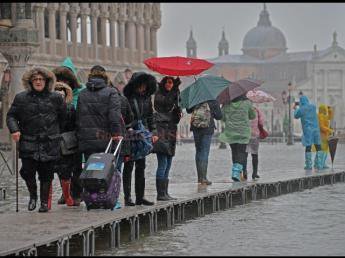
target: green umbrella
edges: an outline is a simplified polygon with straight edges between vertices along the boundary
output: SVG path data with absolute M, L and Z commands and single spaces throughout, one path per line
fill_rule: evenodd
M 181 108 L 190 108 L 200 103 L 210 100 L 216 100 L 217 96 L 226 88 L 231 84 L 231 82 L 221 77 L 217 76 L 210 75 L 206 75 L 199 78 L 193 83 L 186 88 L 181 92 Z

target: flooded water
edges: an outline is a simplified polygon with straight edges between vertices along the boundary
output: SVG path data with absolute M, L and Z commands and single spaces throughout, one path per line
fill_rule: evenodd
M 345 255 L 344 235 L 345 229 L 345 184 L 341 183 L 331 186 L 325 186 L 263 200 L 256 201 L 245 205 L 237 206 L 230 210 L 209 214 L 204 217 L 188 221 L 184 224 L 176 225 L 174 229 L 159 232 L 153 236 L 145 237 L 136 242 L 124 244 L 118 249 L 96 252 L 96 255 L 108 256 L 113 255 L 121 255 L 125 256 L 136 255 L 177 255 L 199 256 L 214 255 L 231 255 L 252 256 L 264 255 L 268 256 L 279 255 L 308 255 L 312 256 L 327 255 Z

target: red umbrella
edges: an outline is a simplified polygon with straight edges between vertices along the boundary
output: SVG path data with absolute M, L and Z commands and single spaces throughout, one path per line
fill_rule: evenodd
M 152 70 L 164 75 L 175 76 L 185 76 L 196 75 L 212 67 L 214 64 L 202 59 L 181 57 L 179 56 L 175 56 L 173 57 L 157 57 L 146 59 L 144 62 L 147 67 Z

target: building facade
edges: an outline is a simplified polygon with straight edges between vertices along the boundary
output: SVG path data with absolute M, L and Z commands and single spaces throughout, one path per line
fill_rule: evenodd
M 126 3 L 0 3 L 0 27 L 12 28 L 19 25 L 16 18 L 22 8 L 27 16 L 25 21 L 30 21 L 38 32 L 38 50 L 30 57 L 25 69 L 29 69 L 33 66 L 41 66 L 51 69 L 59 66 L 66 57 L 71 57 L 78 71 L 78 77 L 82 82 L 86 82 L 89 71 L 92 66 L 98 64 L 103 65 L 114 83 L 125 83 L 128 78 L 124 71 L 129 68 L 134 72 L 147 69 L 143 62 L 146 58 L 157 56 L 157 32 L 161 25 L 161 14 L 160 3 Z M 9 64 L 1 53 L 0 56 L 0 87 L 1 120 L 0 129 L 4 127 L 5 116 L 9 105 L 6 93 L 7 82 L 4 78 L 4 72 Z
M 207 73 L 222 76 L 228 80 L 233 81 L 248 77 L 265 81 L 261 88 L 275 97 L 277 101 L 267 104 L 260 104 L 260 108 L 263 109 L 266 119 L 266 127 L 269 131 L 278 133 L 284 131 L 284 119 L 286 123 L 288 105 L 284 98 L 288 93 L 288 86 L 290 82 L 293 87 L 290 93 L 298 102 L 298 95 L 301 94 L 308 96 L 311 101 L 318 106 L 322 103 L 332 106 L 335 111 L 335 115 L 334 119 L 336 128 L 339 132 L 344 131 L 345 127 L 345 49 L 338 45 L 336 31 L 330 39 L 330 46 L 322 50 L 318 50 L 315 44 L 312 51 L 300 52 L 287 52 L 286 38 L 281 30 L 271 25 L 272 24 L 265 4 L 260 14 L 258 22 L 256 26 L 248 31 L 243 40 L 242 55 L 236 55 L 228 54 L 228 42 L 223 31 L 218 47 L 219 57 L 206 59 L 215 64 Z M 294 120 L 295 134 L 301 133 L 298 120 Z

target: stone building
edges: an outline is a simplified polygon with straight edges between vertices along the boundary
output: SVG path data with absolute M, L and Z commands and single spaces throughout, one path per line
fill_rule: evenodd
M 273 104 L 259 104 L 264 111 L 266 118 L 266 128 L 274 132 L 282 132 L 284 127 L 284 119 L 288 113 L 286 101 L 283 101 L 283 96 L 288 94 L 288 85 L 290 81 L 293 87 L 291 94 L 295 97 L 296 101 L 299 94 L 303 94 L 309 97 L 310 100 L 318 106 L 321 102 L 331 106 L 335 109 L 335 117 L 336 127 L 339 132 L 344 131 L 345 127 L 345 49 L 338 45 L 336 32 L 334 32 L 328 48 L 320 50 L 314 45 L 313 50 L 301 52 L 287 52 L 287 48 L 286 39 L 282 31 L 272 25 L 266 6 L 265 4 L 260 14 L 258 22 L 256 26 L 248 31 L 243 40 L 242 49 L 243 54 L 239 55 L 228 54 L 228 50 L 229 46 L 223 31 L 221 40 L 218 47 L 219 53 L 218 57 L 206 59 L 215 64 L 207 73 L 223 76 L 231 81 L 247 77 L 259 79 L 265 81 L 261 88 L 270 93 L 277 99 Z M 299 121 L 295 120 L 295 133 L 300 134 Z
M 157 56 L 157 32 L 161 25 L 161 16 L 160 3 L 126 3 L 0 3 L 0 27 L 11 28 L 18 26 L 18 21 L 16 17 L 21 10 L 28 15 L 25 21 L 30 21 L 38 32 L 38 50 L 32 54 L 25 66 L 26 70 L 37 65 L 51 69 L 60 65 L 66 57 L 71 57 L 78 70 L 78 78 L 85 83 L 90 68 L 97 63 L 103 65 L 114 83 L 125 83 L 128 79 L 123 72 L 129 68 L 134 72 L 147 69 L 143 62 L 147 58 Z M 0 96 L 2 115 L 0 129 L 4 127 L 4 116 L 7 112 L 8 100 L 3 93 L 6 89 L 6 84 L 3 79 L 4 71 L 8 64 L 4 56 L 0 54 L 0 79 L 1 85 Z

